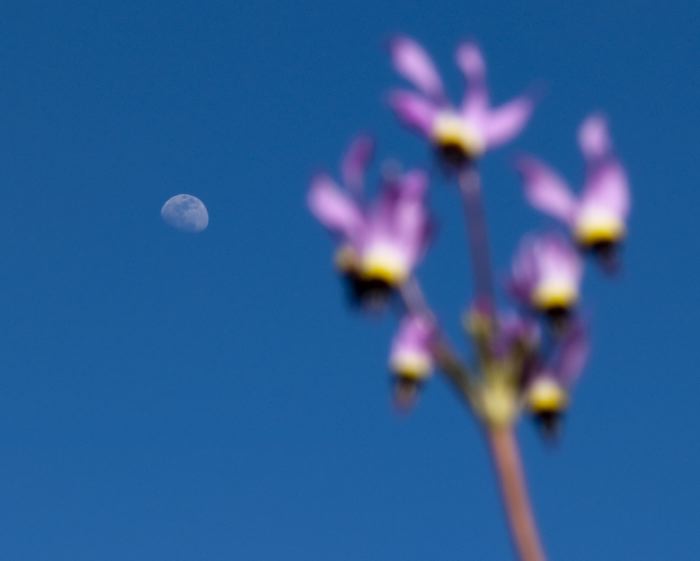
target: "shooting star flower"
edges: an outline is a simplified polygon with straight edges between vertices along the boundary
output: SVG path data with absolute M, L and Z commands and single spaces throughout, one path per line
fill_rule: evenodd
M 522 303 L 554 319 L 566 317 L 578 301 L 583 270 L 581 258 L 568 241 L 556 234 L 529 236 L 523 240 L 513 261 L 510 285 L 512 294 Z
M 430 227 L 424 196 L 427 186 L 427 175 L 421 171 L 413 170 L 384 182 L 378 197 L 371 205 L 364 204 L 357 189 L 352 193 L 344 190 L 325 174 L 319 174 L 312 181 L 307 201 L 312 212 L 321 223 L 339 239 L 335 262 L 340 272 L 348 279 L 354 299 L 362 304 L 385 300 L 390 293 L 408 279 L 427 247 Z M 360 183 L 369 157 L 357 154 L 369 154 L 368 150 L 358 150 L 356 141 L 343 162 L 345 182 L 348 187 Z
M 624 169 L 614 154 L 605 118 L 594 113 L 581 124 L 578 136 L 579 145 L 586 162 L 586 179 L 580 196 L 576 198 L 567 184 L 558 174 L 545 164 L 533 158 L 522 158 L 517 164 L 524 182 L 526 198 L 535 208 L 560 220 L 571 229 L 573 237 L 582 248 L 593 251 L 611 265 L 614 251 L 626 234 L 626 224 L 630 207 L 630 198 L 628 180 Z
M 534 374 L 527 383 L 525 391 L 525 402 L 526 406 L 543 428 L 546 434 L 555 435 L 562 417 L 568 406 L 570 389 L 581 374 L 589 353 L 589 341 L 584 325 L 580 321 L 573 324 L 564 335 L 554 356 L 547 364 L 542 365 L 534 370 Z
M 434 362 L 431 347 L 435 333 L 435 327 L 432 321 L 423 316 L 409 313 L 401 322 L 398 331 L 392 342 L 389 360 L 389 367 L 395 378 L 395 395 L 397 403 L 404 408 L 412 404 L 421 386 L 432 373 Z
M 398 36 L 390 43 L 390 51 L 393 65 L 397 72 L 414 85 L 420 93 L 402 90 L 396 90 L 390 93 L 389 104 L 402 122 L 425 136 L 436 149 L 442 160 L 451 167 L 460 168 L 482 156 L 486 151 L 509 142 L 523 129 L 530 117 L 534 104 L 529 96 L 522 95 L 498 107 L 492 107 L 486 80 L 486 67 L 481 51 L 476 44 L 469 42 L 461 43 L 456 52 L 456 62 L 466 79 L 468 88 L 460 105 L 456 108 L 447 100 L 441 79 L 431 59 L 419 43 L 406 36 Z

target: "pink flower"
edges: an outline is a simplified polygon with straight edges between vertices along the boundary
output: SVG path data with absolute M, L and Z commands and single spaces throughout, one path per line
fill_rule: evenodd
M 555 234 L 524 237 L 513 261 L 510 286 L 512 294 L 523 304 L 539 311 L 555 317 L 568 314 L 578 301 L 583 270 L 581 258 L 567 240 Z
M 606 121 L 601 115 L 595 114 L 588 117 L 581 125 L 578 136 L 579 145 L 586 162 L 586 177 L 582 191 L 578 199 L 572 192 L 567 183 L 545 164 L 533 158 L 524 158 L 519 161 L 518 168 L 523 178 L 526 197 L 535 208 L 560 220 L 571 229 L 573 237 L 581 247 L 604 253 L 620 243 L 626 233 L 626 224 L 630 207 L 630 197 L 627 176 L 621 164 L 614 155 Z
M 393 65 L 397 72 L 413 84 L 421 93 L 399 90 L 391 92 L 389 103 L 401 121 L 425 136 L 438 151 L 447 163 L 459 167 L 480 157 L 487 150 L 502 145 L 513 139 L 525 126 L 533 110 L 533 101 L 527 96 L 520 96 L 496 108 L 491 107 L 486 80 L 486 66 L 478 46 L 471 42 L 461 43 L 456 52 L 456 62 L 468 82 L 468 88 L 460 107 L 453 107 L 446 97 L 440 77 L 430 57 L 417 42 L 407 36 L 400 36 L 391 41 L 390 48 Z
M 431 347 L 435 333 L 435 326 L 428 318 L 410 313 L 401 322 L 397 333 L 393 340 L 390 353 L 389 366 L 396 379 L 396 398 L 399 405 L 405 407 L 413 402 L 416 394 L 425 380 L 431 375 L 434 363 Z
M 326 174 L 319 174 L 312 181 L 308 197 L 309 207 L 318 220 L 338 238 L 338 249 L 335 260 L 339 269 L 349 280 L 355 296 L 360 300 L 385 295 L 408 279 L 425 251 L 429 236 L 429 220 L 424 200 L 427 183 L 427 175 L 419 170 L 410 171 L 390 181 L 385 181 L 378 197 L 370 206 L 360 200 L 362 181 L 371 151 L 368 147 L 368 139 L 361 137 L 352 146 L 345 158 L 342 166 L 345 184 L 355 192 L 345 191 Z
M 589 342 L 585 327 L 582 322 L 575 322 L 565 333 L 554 356 L 546 363 L 540 365 L 534 369 L 532 378 L 526 383 L 525 398 L 526 406 L 542 426 L 547 434 L 556 433 L 561 417 L 568 407 L 570 389 L 581 374 L 587 360 L 589 352 Z

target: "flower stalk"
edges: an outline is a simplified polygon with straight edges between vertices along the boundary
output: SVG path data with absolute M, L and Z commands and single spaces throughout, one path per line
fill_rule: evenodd
M 517 417 L 517 394 L 507 363 L 503 369 L 484 349 L 489 349 L 494 333 L 498 328 L 494 312 L 495 305 L 488 233 L 483 205 L 479 172 L 475 165 L 468 165 L 457 176 L 463 202 L 475 287 L 475 296 L 482 309 L 482 320 L 486 325 L 481 338 L 472 332 L 479 354 L 484 377 L 480 399 L 481 409 L 480 420 L 484 427 L 498 481 L 514 547 L 521 561 L 546 561 L 530 501 L 516 437 L 514 433 L 514 423 Z
M 524 473 L 513 425 L 516 418 L 517 396 L 512 386 L 508 372 L 485 365 L 493 374 L 484 376 L 477 386 L 473 380 L 469 370 L 458 357 L 443 334 L 437 332 L 434 338 L 432 348 L 438 368 L 442 371 L 482 424 L 489 445 L 514 546 L 521 561 L 546 561 L 540 540 L 529 497 Z M 413 277 L 400 290 L 402 302 L 410 313 L 420 315 L 433 322 L 436 318 L 427 303 L 417 280 Z M 484 406 L 484 400 L 491 405 Z
M 479 172 L 474 165 L 468 165 L 457 175 L 466 219 L 467 234 L 475 286 L 475 297 L 485 308 L 489 316 L 493 316 L 494 306 L 494 296 L 488 235 L 481 194 L 481 184 Z
M 588 355 L 588 334 L 580 315 L 581 288 L 586 257 L 591 255 L 609 274 L 617 268 L 619 248 L 627 232 L 630 197 L 626 172 L 615 154 L 605 118 L 599 114 L 590 115 L 579 128 L 579 144 L 587 169 L 582 191 L 576 195 L 559 175 L 538 158 L 522 157 L 516 163 L 529 204 L 556 219 L 566 231 L 531 234 L 523 238 L 513 260 L 506 293 L 514 307 L 504 311 L 497 304 L 478 161 L 491 150 L 512 141 L 529 122 L 535 102 L 529 95 L 520 95 L 503 104 L 493 105 L 487 84 L 485 61 L 476 43 L 462 43 L 456 51 L 456 62 L 468 86 L 460 104 L 450 103 L 440 76 L 428 53 L 413 39 L 401 35 L 391 42 L 390 51 L 394 67 L 416 90 L 393 90 L 388 101 L 400 121 L 424 137 L 450 178 L 457 182 L 463 208 L 473 280 L 473 301 L 462 323 L 475 352 L 473 365 L 462 360 L 448 339 L 422 291 L 415 274 L 432 241 L 434 221 L 427 207 L 428 175 L 418 169 L 382 179 L 377 197 L 371 202 L 364 197 L 364 177 L 375 146 L 371 138 L 359 137 L 351 146 L 341 164 L 342 187 L 323 172 L 313 179 L 307 200 L 311 211 L 336 239 L 335 264 L 350 293 L 351 302 L 364 311 L 381 312 L 393 308 L 386 305 L 399 299 L 400 320 L 390 348 L 388 365 L 394 381 L 395 403 L 405 409 L 412 405 L 434 370 L 441 371 L 473 414 L 484 433 L 494 465 L 514 548 L 519 561 L 546 561 L 528 494 L 515 429 L 519 418 L 528 413 L 547 439 L 558 435 L 563 414 L 569 406 L 571 390 L 582 371 Z
M 517 442 L 512 426 L 492 426 L 486 428 L 486 436 L 490 446 L 492 460 L 496 471 L 514 546 L 519 556 L 521 561 L 545 561 L 545 555 L 540 540 L 532 510 Z
M 478 420 L 482 425 L 489 447 L 514 548 L 520 561 L 546 561 L 530 500 L 514 427 L 518 416 L 519 400 L 513 371 L 518 369 L 518 362 L 498 361 L 491 352 L 491 346 L 499 328 L 495 310 L 495 300 L 487 223 L 483 204 L 480 174 L 476 166 L 470 163 L 460 171 L 457 177 L 464 210 L 470 257 L 474 281 L 475 300 L 479 303 L 480 313 L 475 314 L 468 326 L 478 354 L 481 375 L 477 391 L 469 385 L 468 396 Z

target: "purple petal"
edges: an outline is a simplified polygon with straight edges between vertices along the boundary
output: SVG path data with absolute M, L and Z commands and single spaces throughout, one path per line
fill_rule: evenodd
M 626 172 L 614 155 L 605 119 L 599 113 L 586 118 L 579 131 L 579 143 L 587 163 L 586 180 L 576 218 L 577 235 L 585 239 L 598 232 L 614 239 L 623 237 L 625 229 L 625 223 L 630 207 L 630 192 Z
M 580 375 L 586 363 L 589 353 L 589 342 L 585 327 L 581 321 L 577 321 L 570 327 L 565 335 L 555 359 L 553 360 L 552 369 L 556 377 L 566 386 L 571 386 Z
M 324 174 L 318 174 L 312 181 L 307 200 L 310 210 L 319 221 L 332 232 L 341 234 L 347 239 L 352 240 L 362 228 L 364 220 L 361 210 L 353 199 L 343 192 L 331 178 Z
M 540 331 L 537 322 L 518 313 L 512 311 L 507 313 L 502 312 L 498 314 L 498 323 L 499 327 L 498 334 L 494 342 L 494 351 L 497 356 L 505 356 L 513 351 L 515 346 L 526 347 L 532 348 L 537 345 L 540 339 Z
M 404 269 L 402 276 L 407 276 L 424 253 L 430 236 L 430 222 L 424 199 L 427 182 L 427 177 L 423 172 L 411 171 L 384 185 L 382 192 L 370 211 L 368 227 L 364 239 L 364 246 L 368 253 L 381 246 L 383 252 L 391 252 L 395 259 L 401 262 Z
M 527 157 L 521 159 L 515 164 L 521 175 L 524 185 L 526 198 L 532 206 L 567 223 L 571 221 L 576 209 L 577 202 L 564 180 L 545 164 L 533 158 Z
M 535 288 L 538 279 L 537 264 L 534 253 L 532 249 L 534 242 L 533 237 L 525 237 L 520 243 L 512 263 L 509 287 L 510 291 L 516 299 L 525 304 L 530 304 L 531 295 Z
M 612 143 L 605 118 L 599 114 L 593 114 L 584 121 L 579 130 L 579 143 L 587 163 L 587 176 L 582 199 L 582 206 L 588 208 L 594 207 L 602 209 L 624 221 L 629 212 L 630 204 L 629 184 L 625 170 L 616 158 L 612 150 Z
M 411 198 L 420 199 L 425 195 L 428 185 L 428 177 L 426 173 L 418 168 L 404 173 L 398 180 L 401 186 L 402 193 L 406 196 Z
M 363 135 L 357 137 L 350 146 L 343 159 L 341 166 L 341 171 L 344 183 L 349 188 L 357 192 L 362 190 L 366 170 L 372 158 L 374 151 L 374 141 L 370 136 Z
M 431 136 L 434 122 L 439 110 L 437 106 L 420 95 L 404 91 L 395 91 L 390 94 L 389 103 L 401 121 L 405 124 L 416 129 L 428 138 Z
M 484 133 L 486 138 L 486 142 L 489 147 L 496 147 L 508 142 L 517 136 L 525 126 L 531 115 L 534 108 L 534 103 L 528 96 L 521 96 L 505 104 L 494 110 L 489 111 L 483 118 Z
M 411 374 L 418 378 L 426 377 L 432 368 L 433 362 L 431 346 L 435 331 L 435 325 L 425 317 L 417 315 L 407 315 L 401 322 L 397 333 L 392 342 L 390 354 L 390 364 L 393 370 L 406 374 Z
M 578 136 L 579 146 L 587 161 L 594 161 L 602 158 L 611 153 L 612 145 L 608 130 L 607 121 L 603 115 L 597 113 L 591 115 L 585 119 L 579 129 Z
M 411 256 L 413 262 L 417 261 L 426 249 L 430 235 L 431 225 L 425 203 L 425 195 L 428 184 L 428 177 L 423 171 L 413 170 L 404 174 L 399 180 L 400 190 L 399 202 L 396 206 L 393 221 L 393 225 L 396 236 L 402 240 Z
M 422 46 L 412 39 L 406 36 L 400 36 L 393 39 L 390 44 L 390 50 L 393 64 L 396 71 L 413 84 L 421 91 L 434 100 L 444 100 L 444 92 L 441 79 L 431 59 Z
M 489 94 L 486 82 L 486 65 L 479 47 L 474 43 L 468 42 L 460 44 L 456 52 L 456 61 L 458 66 L 464 75 L 467 81 L 467 88 L 462 105 L 462 114 L 477 118 L 487 110 L 489 103 Z
M 624 221 L 629 213 L 630 205 L 630 191 L 627 176 L 621 164 L 612 159 L 598 165 L 589 173 L 582 197 L 581 206 L 582 210 L 593 207 L 602 209 Z
M 556 234 L 529 236 L 523 239 L 513 262 L 511 284 L 511 290 L 514 296 L 523 303 L 545 308 L 551 305 L 573 305 L 578 297 L 580 283 L 583 272 L 583 264 L 578 253 L 567 240 Z
M 568 239 L 564 238 L 558 234 L 547 234 L 537 238 L 534 245 L 535 257 L 537 261 L 538 269 L 539 274 L 543 277 L 551 276 L 569 278 L 578 285 L 581 278 L 583 270 L 583 266 L 579 254 L 572 246 Z

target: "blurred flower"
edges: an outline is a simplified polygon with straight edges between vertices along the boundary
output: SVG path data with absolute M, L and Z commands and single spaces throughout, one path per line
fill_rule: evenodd
M 309 207 L 318 220 L 338 238 L 339 244 L 335 259 L 338 269 L 349 280 L 353 296 L 360 302 L 374 301 L 378 298 L 385 299 L 388 294 L 407 279 L 426 249 L 429 236 L 429 220 L 423 197 L 427 187 L 427 177 L 422 171 L 413 170 L 384 182 L 378 198 L 370 205 L 365 205 L 361 200 L 360 193 L 362 181 L 370 153 L 365 140 L 358 140 L 353 145 L 344 160 L 343 169 L 344 180 L 347 186 L 354 189 L 354 193 L 347 193 L 326 174 L 319 174 L 312 181 L 308 197 Z
M 526 406 L 550 436 L 555 434 L 563 414 L 568 406 L 570 389 L 582 371 L 589 353 L 589 342 L 585 327 L 582 322 L 576 322 L 566 331 L 552 360 L 534 370 L 534 375 L 528 380 L 525 392 L 525 398 Z
M 390 48 L 393 65 L 397 72 L 413 84 L 421 93 L 399 90 L 392 91 L 388 101 L 400 120 L 428 138 L 446 163 L 456 167 L 460 167 L 480 157 L 486 150 L 502 145 L 513 139 L 525 126 L 533 110 L 533 102 L 528 96 L 520 96 L 497 108 L 491 107 L 486 80 L 486 67 L 479 47 L 472 42 L 462 43 L 456 51 L 456 62 L 468 82 L 468 89 L 459 107 L 453 107 L 447 99 L 440 77 L 430 57 L 417 42 L 407 36 L 400 36 L 391 41 Z
M 513 311 L 499 313 L 498 323 L 499 327 L 498 334 L 494 341 L 494 352 L 495 356 L 500 357 L 511 355 L 515 352 L 520 355 L 527 355 L 534 351 L 539 345 L 541 336 L 539 326 L 534 320 L 523 315 Z
M 396 382 L 395 393 L 398 404 L 405 407 L 413 402 L 416 394 L 422 384 L 430 375 L 433 369 L 433 357 L 431 349 L 432 340 L 435 334 L 435 327 L 432 321 L 423 316 L 409 313 L 401 322 L 397 333 L 393 340 L 390 353 L 389 365 Z
M 465 327 L 478 344 L 483 345 L 489 354 L 498 359 L 510 357 L 515 353 L 522 356 L 528 354 L 535 349 L 539 343 L 540 331 L 537 322 L 531 318 L 512 310 L 493 313 L 491 303 L 482 298 L 476 298 L 465 316 Z
M 512 294 L 522 303 L 555 319 L 565 317 L 577 303 L 583 270 L 581 258 L 568 241 L 556 234 L 529 236 L 523 240 L 513 261 L 510 285 Z
M 629 185 L 625 171 L 613 152 L 606 121 L 601 115 L 595 114 L 588 117 L 579 128 L 578 141 L 586 163 L 586 178 L 580 197 L 576 198 L 564 180 L 545 164 L 533 158 L 524 158 L 519 161 L 518 168 L 524 180 L 526 197 L 534 207 L 560 220 L 570 227 L 574 238 L 581 247 L 592 250 L 601 255 L 609 254 L 625 235 L 630 205 Z

